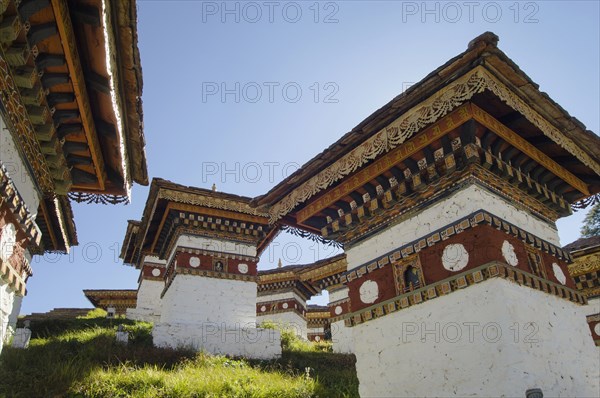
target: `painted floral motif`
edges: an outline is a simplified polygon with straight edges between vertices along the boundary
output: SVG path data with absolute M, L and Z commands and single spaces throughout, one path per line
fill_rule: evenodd
M 518 259 L 513 245 L 509 242 L 505 240 L 503 243 L 502 248 L 502 252 L 503 256 L 507 263 L 508 264 L 512 266 L 517 266 L 518 264 Z
M 442 263 L 444 268 L 449 271 L 456 272 L 463 269 L 467 266 L 469 259 L 469 255 L 463 244 L 450 244 L 444 248 L 442 256 Z
M 552 266 L 554 274 L 554 275 L 559 282 L 564 285 L 566 284 L 566 277 L 563 271 L 560 266 L 556 263 L 553 263 Z
M 379 289 L 377 283 L 374 281 L 368 280 L 363 283 L 359 289 L 360 298 L 363 303 L 368 304 L 374 303 L 378 299 L 379 295 Z

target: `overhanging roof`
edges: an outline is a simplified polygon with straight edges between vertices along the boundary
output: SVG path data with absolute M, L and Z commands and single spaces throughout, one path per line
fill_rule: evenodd
M 0 1 L 0 14 L 3 20 L 2 48 L 0 57 L 2 100 L 2 111 L 16 143 L 20 145 L 26 162 L 30 166 L 35 180 L 44 195 L 65 195 L 70 192 L 74 200 L 120 202 L 127 200 L 132 182 L 148 184 L 144 146 L 141 99 L 142 87 L 141 65 L 137 43 L 137 21 L 135 0 L 112 1 L 108 0 L 28 0 L 16 2 Z M 19 108 L 27 109 L 24 113 L 17 112 Z M 107 196 L 103 200 L 96 196 Z
M 589 183 L 590 193 L 595 194 L 600 192 L 600 138 L 588 129 L 578 120 L 570 115 L 544 92 L 507 56 L 497 46 L 498 38 L 495 34 L 487 32 L 471 41 L 467 50 L 450 60 L 371 115 L 349 132 L 321 153 L 309 161 L 294 173 L 278 184 L 266 194 L 255 198 L 252 204 L 271 212 L 271 222 L 275 221 L 289 213 L 294 208 L 326 188 L 324 181 L 317 181 L 321 177 L 325 180 L 326 169 L 373 136 L 431 97 L 435 93 L 479 67 L 496 81 L 501 82 L 508 90 L 506 94 L 512 96 L 517 104 L 525 103 L 534 110 L 526 115 L 528 123 L 534 128 L 543 125 L 554 134 L 549 138 L 578 160 L 577 165 L 568 166 Z M 476 87 L 474 92 L 493 91 L 493 87 Z M 416 126 L 407 138 L 419 132 L 426 125 Z M 441 113 L 448 113 L 463 102 L 457 102 L 454 106 L 443 109 Z M 315 184 L 309 189 L 303 189 L 305 184 L 315 178 Z M 382 152 L 389 151 L 388 142 L 381 142 Z M 291 200 L 290 194 L 295 191 L 304 193 Z M 573 202 L 586 198 L 580 194 L 573 197 Z M 548 131 L 541 130 L 540 135 L 547 135 Z M 329 186 L 336 181 L 329 177 Z M 283 201 L 287 201 L 286 206 L 279 206 Z M 514 110 L 518 112 L 523 112 L 522 108 Z

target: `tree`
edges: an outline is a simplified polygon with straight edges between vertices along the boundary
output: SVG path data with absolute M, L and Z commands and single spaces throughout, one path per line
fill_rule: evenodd
M 583 225 L 580 232 L 581 232 L 582 237 L 589 238 L 589 237 L 600 236 L 600 202 L 595 205 L 592 208 L 585 217 Z

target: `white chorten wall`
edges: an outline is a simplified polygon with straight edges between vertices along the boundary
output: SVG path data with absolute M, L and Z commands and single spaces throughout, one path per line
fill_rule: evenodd
M 142 280 L 139 285 L 137 296 L 136 308 L 128 308 L 126 311 L 126 317 L 129 319 L 154 323 L 160 321 L 160 317 L 162 305 L 162 301 L 160 296 L 164 288 L 164 281 L 158 281 L 143 279 Z
M 256 321 L 259 326 L 264 322 L 272 322 L 284 328 L 290 329 L 295 331 L 296 335 L 307 340 L 307 321 L 303 314 L 306 314 L 306 301 L 293 291 L 264 295 L 264 294 L 257 297 L 255 310 L 256 314 Z
M 338 353 L 353 353 L 353 345 L 354 347 L 352 332 L 352 328 L 346 327 L 344 321 L 335 321 L 331 323 L 331 337 L 333 352 Z M 332 316 L 334 317 L 342 314 L 343 303 L 348 301 L 348 287 L 342 288 L 329 292 L 329 306 L 332 311 Z
M 392 304 L 395 309 L 391 312 L 375 309 L 351 327 L 353 351 L 356 355 L 360 395 L 365 397 L 434 396 L 524 396 L 527 389 L 541 388 L 545 396 L 599 396 L 599 361 L 584 315 L 586 307 L 553 294 L 563 294 L 564 274 L 559 265 L 554 264 L 554 275 L 542 276 L 536 290 L 533 281 L 521 281 L 525 286 L 501 278 L 455 281 L 457 287 L 437 291 L 406 295 Z M 560 247 L 557 231 L 554 226 L 540 220 L 477 186 L 469 186 L 422 211 L 417 215 L 381 232 L 346 250 L 349 271 L 353 270 L 407 244 L 421 239 L 479 210 L 484 210 L 550 243 Z M 500 235 L 515 239 L 497 228 L 468 226 L 470 232 L 457 232 L 451 239 L 470 239 L 468 254 L 460 244 L 437 243 L 432 240 L 433 248 L 427 243 L 419 254 L 424 273 L 430 277 L 441 271 L 434 267 L 446 268 L 440 272 L 458 275 L 471 259 L 483 258 L 490 253 L 505 257 L 499 264 L 507 263 L 517 269 L 517 262 L 511 263 L 516 249 L 505 240 L 506 251 L 501 239 L 498 246 L 479 247 L 472 239 L 486 239 L 486 234 L 498 240 Z M 391 295 L 383 280 L 374 280 L 379 273 L 354 282 L 357 291 L 350 290 L 352 310 L 356 315 L 357 307 L 369 308 L 383 294 Z M 430 258 L 443 247 L 451 248 L 434 262 Z M 519 267 L 527 267 L 527 258 L 520 257 Z M 520 241 L 519 251 L 530 247 Z M 423 293 L 434 298 L 423 302 Z M 542 284 L 552 292 L 539 291 Z M 545 285 L 543 280 L 548 280 L 555 286 Z
M 236 325 L 246 327 L 255 327 L 256 323 L 255 305 L 256 299 L 256 283 L 214 278 L 206 278 L 193 275 L 178 275 L 163 296 L 162 303 L 164 310 L 161 315 L 161 323 L 190 323 L 190 321 L 204 323 L 211 323 L 219 326 L 224 325 Z
M 461 290 L 442 298 L 408 308 L 354 327 L 355 349 L 360 396 L 366 397 L 463 396 L 525 396 L 526 389 L 541 388 L 545 396 L 600 396 L 598 373 L 599 360 L 585 321 L 584 307 L 554 296 L 501 279 L 495 278 Z
M 279 331 L 256 328 L 256 310 L 257 288 L 255 280 L 239 277 L 239 279 L 203 276 L 199 274 L 187 274 L 182 272 L 175 275 L 163 293 L 160 322 L 155 325 L 153 331 L 154 346 L 175 348 L 186 347 L 211 353 L 262 359 L 276 358 L 282 354 Z M 179 238 L 174 247 L 175 252 L 179 247 L 203 249 L 225 254 L 256 257 L 256 249 L 251 246 L 186 235 Z M 186 265 L 191 272 L 196 269 L 201 270 L 203 265 L 197 257 L 191 257 Z M 236 266 L 236 272 L 248 273 L 248 264 Z M 173 260 L 176 273 L 179 259 L 173 253 L 168 257 Z
M 160 321 L 160 317 L 162 305 L 161 295 L 165 286 L 164 281 L 165 261 L 152 256 L 145 256 L 142 262 L 142 266 L 140 272 L 140 280 L 137 294 L 136 307 L 127 309 L 126 316 L 128 319 L 156 323 Z
M 14 293 L 7 283 L 0 277 L 0 352 L 5 342 L 11 337 L 8 332 L 9 328 L 9 318 L 13 308 L 13 303 L 15 295 Z

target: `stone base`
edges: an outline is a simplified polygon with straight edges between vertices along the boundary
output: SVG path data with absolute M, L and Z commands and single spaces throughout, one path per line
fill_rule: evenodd
M 211 354 L 256 359 L 272 359 L 281 357 L 281 340 L 279 331 L 271 329 L 251 328 L 236 326 L 219 325 L 215 323 L 193 324 L 174 323 L 176 324 L 161 323 L 155 325 L 153 331 L 153 342 L 156 347 L 179 348 L 190 348 L 197 351 L 203 351 Z
M 17 328 L 14 334 L 12 341 L 11 347 L 21 349 L 28 348 L 32 333 L 30 329 L 26 328 Z
M 147 322 L 153 323 L 157 324 L 160 320 L 160 314 L 156 314 L 154 310 L 150 309 L 138 308 L 128 308 L 126 311 L 126 318 L 132 320 Z
M 393 397 L 412 396 L 524 396 L 527 389 L 540 388 L 545 396 L 600 396 L 600 361 L 584 316 L 588 308 L 548 294 L 501 279 L 491 279 L 437 299 L 410 307 L 352 327 L 361 396 Z

